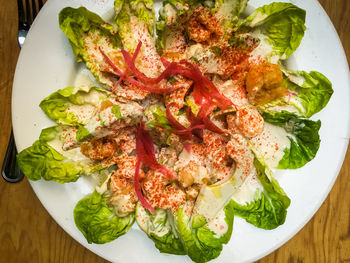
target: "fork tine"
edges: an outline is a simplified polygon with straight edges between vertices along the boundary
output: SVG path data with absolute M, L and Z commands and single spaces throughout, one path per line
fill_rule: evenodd
M 42 0 L 38 0 L 39 10 L 41 9 L 43 5 L 43 1 Z
M 23 23 L 25 21 L 24 8 L 22 0 L 17 0 L 18 10 L 18 14 L 19 24 Z
M 30 26 L 32 22 L 31 11 L 30 2 L 29 0 L 25 0 L 26 10 L 26 24 L 27 22 Z
M 33 22 L 37 14 L 36 1 L 34 0 L 31 1 L 32 7 L 32 22 Z

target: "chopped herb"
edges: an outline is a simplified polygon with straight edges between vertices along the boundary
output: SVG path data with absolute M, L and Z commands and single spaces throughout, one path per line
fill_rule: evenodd
M 229 40 L 229 45 L 233 47 L 239 48 L 244 46 L 245 44 L 245 43 L 244 39 L 243 39 L 239 37 L 234 36 L 230 39 Z
M 177 82 L 177 80 L 175 76 L 170 76 L 172 77 L 169 77 L 168 81 L 171 85 L 175 85 Z
M 84 126 L 80 126 L 77 131 L 76 136 L 77 141 L 80 142 L 87 140 L 89 138 L 91 134 L 90 133 Z
M 193 56 L 189 58 L 190 61 L 197 64 L 199 63 L 198 59 Z
M 215 56 L 219 57 L 221 54 L 221 48 L 220 48 L 216 46 L 212 46 L 208 48 L 213 52 Z
M 114 105 L 112 108 L 112 112 L 116 117 L 117 119 L 121 119 L 122 117 L 122 116 L 119 105 Z
M 105 127 L 105 125 L 99 113 L 98 117 L 99 117 L 101 127 Z

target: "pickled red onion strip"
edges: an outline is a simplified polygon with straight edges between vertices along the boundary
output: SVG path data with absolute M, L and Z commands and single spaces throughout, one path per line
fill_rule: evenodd
M 175 117 L 171 114 L 170 109 L 171 107 L 175 105 L 175 103 L 169 103 L 171 104 L 167 105 L 166 110 L 166 116 L 168 120 L 173 127 L 178 130 L 184 130 L 187 128 L 181 124 L 181 123 L 177 121 Z
M 132 61 L 134 62 L 136 59 L 141 47 L 142 43 L 141 41 L 140 41 L 137 46 L 133 55 Z M 120 76 L 119 80 L 113 85 L 113 89 L 116 89 L 120 84 L 123 79 L 124 81 L 124 77 L 122 76 Z M 128 73 L 128 69 L 126 69 L 123 73 L 123 75 L 126 75 Z
M 123 49 L 122 52 L 125 62 L 128 68 L 133 74 L 136 78 L 145 83 L 150 84 L 156 84 L 167 77 L 167 76 L 172 75 L 180 74 L 190 78 L 193 78 L 192 72 L 185 68 L 180 66 L 179 64 L 175 62 L 171 62 L 167 64 L 166 68 L 158 77 L 154 78 L 150 78 L 146 76 L 141 72 L 137 69 L 133 61 L 132 60 L 131 56 L 127 51 Z
M 192 144 L 188 142 L 184 142 L 183 145 L 184 149 L 189 153 L 191 153 L 192 149 Z
M 205 126 L 206 129 L 219 134 L 224 134 L 224 131 L 221 129 L 210 120 L 208 116 L 207 116 L 203 118 L 203 122 Z
M 144 208 L 148 209 L 152 213 L 156 212 L 154 209 L 145 197 L 143 196 L 140 184 L 139 171 L 143 162 L 146 165 L 151 169 L 157 170 L 175 181 L 176 176 L 165 166 L 158 163 L 155 154 L 153 143 L 151 137 L 145 128 L 145 123 L 141 121 L 141 123 L 137 130 L 136 135 L 136 143 L 137 159 L 135 171 L 134 181 L 134 185 L 135 191 L 139 201 L 140 201 Z
M 141 89 L 154 93 L 161 94 L 163 94 L 171 92 L 175 90 L 180 87 L 176 87 L 162 88 L 158 86 L 154 86 L 146 85 L 141 82 L 134 79 L 126 75 L 124 71 L 123 73 L 111 60 L 103 51 L 100 47 L 99 49 L 100 51 L 106 61 L 121 78 Z
M 126 76 L 125 75 L 125 80 L 131 84 L 132 84 L 139 88 L 153 93 L 160 94 L 164 94 L 169 93 L 176 90 L 177 89 L 181 87 L 176 87 L 162 88 L 158 86 L 154 86 L 146 85 L 130 77 Z
M 158 171 L 169 177 L 171 179 L 175 180 L 176 178 L 175 174 L 169 170 L 166 166 L 159 164 L 156 158 L 152 139 L 151 137 L 145 128 L 145 124 L 146 123 L 142 122 L 141 123 L 137 130 L 136 137 L 136 149 L 138 158 L 140 158 L 141 162 L 148 166 L 150 168 Z
M 142 205 L 142 206 L 148 210 L 153 214 L 155 211 L 155 210 L 148 201 L 143 195 L 141 190 L 139 178 L 139 171 L 141 167 L 141 162 L 139 158 L 137 158 L 136 166 L 135 170 L 134 183 L 134 188 L 139 201 Z
M 173 132 L 175 134 L 182 135 L 191 134 L 192 132 L 193 131 L 199 129 L 204 129 L 206 126 L 203 124 L 198 124 L 200 125 L 196 125 L 192 127 L 191 127 L 181 130 L 170 130 L 170 132 Z

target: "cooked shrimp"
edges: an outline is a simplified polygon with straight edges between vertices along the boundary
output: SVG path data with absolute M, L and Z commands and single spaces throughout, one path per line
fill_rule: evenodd
M 210 13 L 209 9 L 200 6 L 195 9 L 188 22 L 187 29 L 188 34 L 190 39 L 194 41 L 199 43 L 208 41 L 212 38 L 216 38 L 221 35 L 221 28 L 219 23 L 217 19 Z
M 250 102 L 254 105 L 262 105 L 267 103 L 275 99 L 282 97 L 286 94 L 286 89 L 283 85 L 283 75 L 278 65 L 269 63 L 252 66 L 247 75 L 246 82 L 246 89 L 248 93 L 248 98 Z
M 136 149 L 135 134 L 135 128 L 132 128 L 128 127 L 126 128 L 117 130 L 117 136 L 114 137 L 114 139 L 118 148 L 121 153 L 129 154 Z
M 254 157 L 247 142 L 242 135 L 236 134 L 234 134 L 229 141 L 226 146 L 227 155 L 229 156 L 235 161 L 236 165 L 236 170 L 239 170 L 240 178 L 242 181 L 249 175 L 253 168 Z
M 254 108 L 250 106 L 246 105 L 241 105 L 237 110 L 235 116 L 229 114 L 226 118 L 229 130 L 233 133 L 240 133 L 244 136 L 248 138 L 252 138 L 258 135 L 263 131 L 264 125 L 264 121 L 262 117 L 258 111 Z
M 136 156 L 128 156 L 127 154 L 123 154 L 117 158 L 116 161 L 118 168 L 115 172 L 113 176 L 121 177 L 123 178 L 127 178 L 131 179 L 134 178 L 136 166 L 137 158 Z M 139 173 L 139 177 L 142 178 L 144 177 L 144 173 L 142 169 L 140 169 Z
M 108 200 L 114 207 L 115 211 L 118 216 L 125 216 L 135 211 L 137 201 L 137 197 L 134 188 L 133 180 L 128 178 L 123 177 L 120 173 L 114 173 L 111 177 L 110 185 L 110 189 L 114 192 L 112 197 Z M 120 170 L 118 168 L 117 172 Z
M 227 140 L 223 136 L 213 132 L 206 130 L 205 130 L 203 134 L 203 142 L 205 143 L 206 147 L 206 154 L 207 162 L 211 162 L 211 165 L 216 168 L 225 165 L 225 158 L 226 154 L 225 147 Z
M 162 173 L 151 170 L 147 172 L 146 177 L 142 184 L 145 195 L 148 200 L 153 207 L 158 207 L 166 209 L 170 209 L 177 212 L 177 208 L 181 205 L 186 201 L 186 196 L 185 192 L 175 185 L 168 185 L 170 182 L 169 178 L 162 174 Z
M 84 142 L 81 146 L 81 152 L 86 156 L 91 159 L 98 160 L 102 160 L 104 159 L 113 157 L 117 147 L 115 141 L 111 139 L 105 137 L 103 138 L 97 139 L 93 139 L 87 142 Z
M 174 114 L 177 114 L 180 109 L 185 106 L 185 101 L 184 99 L 186 94 L 188 90 L 191 86 L 192 85 L 192 81 L 182 77 L 172 86 L 175 87 L 179 87 L 173 92 L 166 96 L 166 105 L 173 103 L 173 107 Z
M 137 198 L 134 188 L 134 182 L 133 180 L 135 172 L 137 157 L 135 156 L 127 156 L 125 153 L 116 159 L 116 163 L 118 168 L 112 175 L 110 181 L 110 190 L 113 191 L 113 195 L 110 200 L 110 202 L 115 208 L 116 214 L 119 216 L 124 216 L 134 211 L 136 206 Z M 144 172 L 140 168 L 140 178 L 144 178 Z

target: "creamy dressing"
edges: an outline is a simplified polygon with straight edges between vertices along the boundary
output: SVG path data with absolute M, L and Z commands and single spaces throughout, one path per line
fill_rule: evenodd
M 76 128 L 68 128 L 70 129 L 63 130 L 62 133 L 61 138 L 62 136 L 62 147 L 63 151 L 67 151 L 78 146 L 78 141 L 77 143 L 76 136 L 77 132 Z
M 236 85 L 232 80 L 228 80 L 222 83 L 215 83 L 216 86 L 220 92 L 221 93 L 225 96 L 231 100 L 234 105 L 239 106 L 243 105 L 248 104 L 248 100 L 247 98 L 246 91 L 238 85 Z
M 234 192 L 231 198 L 233 200 L 239 204 L 241 205 L 245 205 L 248 203 L 252 202 L 260 191 L 263 191 L 263 187 L 258 178 L 257 177 L 257 172 L 255 168 L 254 168 L 251 173 L 241 186 L 236 192 Z
M 87 69 L 85 68 L 79 72 L 76 77 L 74 83 L 74 87 L 79 90 L 84 88 L 93 86 L 97 83 L 96 82 L 93 77 L 91 72 Z
M 69 159 L 76 162 L 84 162 L 82 161 L 90 162 L 90 159 L 83 155 L 80 151 L 80 148 L 81 147 L 68 150 L 65 150 L 63 146 L 64 146 L 62 142 L 59 138 L 55 138 L 54 140 L 48 142 L 48 145 L 54 149 L 68 159 Z
M 157 212 L 151 223 L 150 217 L 146 212 L 146 210 L 141 206 L 143 205 L 138 204 L 137 207 L 136 220 L 141 229 L 147 233 L 149 235 L 153 232 L 156 236 L 161 237 L 167 234 L 171 231 L 172 227 L 171 224 L 173 223 L 170 217 L 169 216 L 163 225 L 162 223 L 164 222 L 164 218 L 170 215 L 169 213 L 168 215 L 166 210 L 158 210 Z
M 258 45 L 250 54 L 249 61 L 254 64 L 254 62 L 264 61 L 266 60 L 271 63 L 276 64 L 277 64 L 281 57 L 275 53 L 275 51 L 265 35 L 261 33 L 260 29 L 255 29 L 252 33 L 251 31 L 251 36 L 260 40 Z
M 196 44 L 189 47 L 186 51 L 186 57 L 189 58 L 193 57 L 199 61 L 199 66 L 200 68 L 203 73 L 213 73 L 222 74 L 223 68 L 221 65 L 221 61 L 209 48 L 205 47 L 204 47 L 200 44 Z
M 79 103 L 84 104 L 89 104 L 97 106 L 99 106 L 100 102 L 107 98 L 107 94 L 102 91 L 98 91 L 94 89 L 88 91 L 88 89 L 85 89 L 85 92 L 79 92 Z M 81 87 L 80 89 L 82 89 Z
M 287 74 L 289 80 L 294 83 L 300 86 L 302 86 L 304 84 L 305 80 L 306 79 L 302 76 L 298 75 Z
M 175 25 L 171 27 L 171 31 L 170 29 L 165 31 L 164 33 L 166 34 L 165 45 L 164 49 L 165 49 L 167 53 L 176 53 L 179 57 L 184 58 L 183 50 L 185 49 L 186 43 L 186 37 L 183 33 L 183 29 L 179 26 Z
M 136 103 L 125 104 L 117 103 L 119 107 L 122 119 L 118 119 L 116 115 L 112 111 L 112 107 L 109 107 L 98 113 L 86 123 L 85 127 L 92 135 L 100 138 L 108 135 L 112 133 L 113 131 L 107 129 L 115 126 L 120 124 L 120 128 L 125 127 L 124 123 L 130 123 L 134 119 L 141 118 L 142 114 L 142 107 Z
M 214 15 L 219 19 L 217 20 L 223 21 L 221 20 L 226 19 L 233 16 L 231 15 L 236 7 L 236 5 L 234 3 L 234 1 L 223 1 L 223 3 L 218 9 L 216 14 Z
M 224 209 L 221 209 L 216 215 L 214 219 L 208 222 L 206 226 L 215 233 L 215 238 L 219 238 L 223 235 L 227 233 L 228 227 L 227 223 L 225 220 L 225 213 Z
M 294 104 L 279 105 L 268 107 L 269 111 L 275 111 L 277 112 L 286 111 L 297 114 L 300 114 L 300 112 L 304 112 L 304 108 L 300 102 L 299 100 L 295 99 L 291 100 L 290 98 L 289 103 L 293 103 Z
M 79 123 L 84 124 L 85 124 L 93 117 L 96 112 L 96 108 L 92 105 L 88 104 L 80 105 L 71 104 L 65 111 L 68 113 L 70 113 L 75 114 L 73 115 L 77 117 Z
M 113 112 L 112 114 L 112 107 L 110 107 L 104 110 L 99 113 L 100 121 L 102 123 L 100 123 L 102 127 L 109 127 L 117 121 L 119 121 L 119 120 Z M 123 114 L 121 114 L 122 116 L 123 118 Z
M 234 192 L 238 190 L 239 186 L 235 181 L 235 177 L 231 177 L 231 179 L 221 184 L 216 184 L 208 186 L 203 186 L 201 189 L 194 206 L 193 213 L 202 215 L 206 218 L 207 222 L 211 221 L 217 214 L 226 204 L 229 200 Z
M 116 215 L 120 217 L 122 217 L 126 216 L 132 212 L 133 212 L 135 208 L 133 204 L 132 204 L 130 200 L 131 198 L 130 194 L 124 195 L 126 194 L 118 194 L 120 195 L 115 195 L 110 198 L 109 200 L 111 204 L 112 204 Z
M 269 167 L 275 168 L 284 155 L 284 150 L 290 147 L 290 141 L 287 137 L 287 132 L 283 128 L 264 122 L 264 129 L 262 133 L 255 137 L 250 140 L 254 148 L 262 154 L 266 163 Z
M 168 25 L 172 24 L 175 20 L 177 13 L 176 9 L 170 4 L 168 3 L 161 8 L 160 7 L 159 13 L 161 16 L 166 18 L 166 24 Z
M 268 17 L 268 15 L 260 12 L 258 12 L 251 22 L 247 25 L 250 27 L 254 27 L 259 23 L 263 21 L 264 19 Z
M 142 44 L 140 52 L 135 61 L 135 64 L 140 71 L 148 77 L 154 78 L 158 76 L 160 72 L 164 70 L 164 67 L 160 60 L 160 57 L 156 50 L 155 46 L 155 42 L 149 33 L 147 27 L 143 22 L 139 22 L 135 16 L 130 15 L 130 28 L 132 28 L 132 32 L 130 32 L 123 40 L 125 46 L 130 48 L 135 49 L 137 45 L 141 40 Z M 129 52 L 133 52 L 133 50 L 129 50 Z
M 68 113 L 72 113 L 77 118 L 79 123 L 85 124 L 95 115 L 97 110 L 101 102 L 108 96 L 104 93 L 93 89 L 89 91 L 90 88 L 87 86 L 80 86 L 74 88 L 73 93 L 77 95 L 77 104 L 70 104 L 66 111 Z M 80 76 L 85 74 L 79 74 L 78 79 Z
M 101 194 L 105 193 L 108 189 L 108 183 L 111 177 L 112 173 L 108 173 L 104 181 L 99 185 L 98 185 L 95 187 L 96 191 L 100 193 Z M 98 176 L 101 177 L 101 175 Z
M 178 158 L 178 160 L 173 167 L 175 171 L 177 171 L 181 168 L 186 166 L 191 160 L 195 161 L 199 161 L 198 158 L 184 149 L 180 154 Z
M 89 57 L 92 61 L 92 63 L 87 62 L 93 72 L 99 79 L 102 84 L 105 84 L 107 88 L 110 88 L 114 85 L 112 79 L 104 77 L 103 73 L 101 72 L 108 68 L 103 56 L 98 48 L 101 48 L 105 54 L 110 57 L 118 67 L 121 62 L 123 66 L 125 64 L 121 59 L 118 63 L 114 57 L 118 57 L 122 58 L 121 51 L 112 47 L 107 37 L 99 34 L 97 30 L 94 32 L 90 32 L 85 38 L 85 48 L 87 52 Z M 124 68 L 120 68 L 123 70 L 125 69 L 125 65 Z

